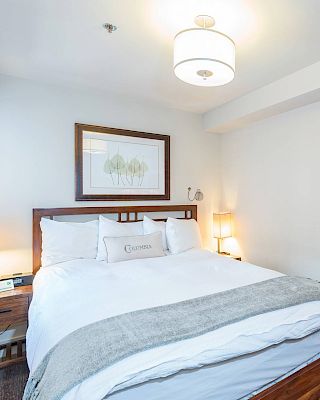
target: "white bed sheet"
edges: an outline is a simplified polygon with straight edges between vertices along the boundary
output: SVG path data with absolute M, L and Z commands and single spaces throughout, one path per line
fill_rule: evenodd
M 31 372 L 35 369 L 48 350 L 66 335 L 76 329 L 101 319 L 131 311 L 175 302 L 205 295 L 273 278 L 283 274 L 246 263 L 240 263 L 204 250 L 191 250 L 182 254 L 153 259 L 136 260 L 110 264 L 93 260 L 75 260 L 41 269 L 34 280 L 34 295 L 30 310 L 30 323 L 27 335 L 27 346 L 28 362 Z M 238 356 L 255 352 L 286 340 L 300 338 L 320 329 L 320 302 L 313 302 L 250 318 L 217 330 L 202 336 L 139 353 L 104 370 L 88 379 L 73 389 L 64 396 L 64 400 L 99 400 L 109 393 L 136 384 L 160 377 L 165 377 L 184 369 L 190 369 L 231 359 Z
M 167 378 L 151 381 L 110 394 L 110 400 L 140 400 L 145 399 L 154 400 L 248 400 L 254 395 L 263 390 L 271 383 L 275 383 L 288 375 L 305 366 L 312 360 L 320 357 L 320 353 L 313 357 L 320 349 L 320 330 L 304 338 L 292 341 L 287 341 L 260 351 L 206 367 L 179 373 Z

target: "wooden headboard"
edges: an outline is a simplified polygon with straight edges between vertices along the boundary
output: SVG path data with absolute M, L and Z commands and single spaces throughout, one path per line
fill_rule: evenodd
M 52 219 L 58 216 L 62 216 L 112 214 L 116 216 L 115 221 L 126 223 L 141 221 L 144 214 L 156 213 L 157 217 L 153 220 L 166 220 L 169 213 L 180 213 L 183 215 L 176 218 L 187 219 L 197 219 L 197 205 L 173 205 L 151 206 L 145 205 L 147 206 L 130 206 L 108 207 L 81 207 L 63 208 L 33 209 L 33 275 L 40 269 L 41 265 L 42 238 L 40 226 L 41 217 L 46 217 Z M 148 216 L 152 219 L 152 214 Z

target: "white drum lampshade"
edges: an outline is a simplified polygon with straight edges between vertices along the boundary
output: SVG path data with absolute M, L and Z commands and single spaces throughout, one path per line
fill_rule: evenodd
M 180 32 L 175 36 L 174 45 L 174 72 L 178 78 L 187 83 L 199 86 L 218 86 L 223 85 L 233 80 L 235 72 L 235 45 L 232 39 L 222 33 L 212 29 L 208 29 L 204 22 L 204 27 L 187 29 Z M 213 26 L 214 20 L 210 17 L 205 16 L 212 22 L 209 26 Z M 196 17 L 196 24 L 198 18 L 203 16 Z

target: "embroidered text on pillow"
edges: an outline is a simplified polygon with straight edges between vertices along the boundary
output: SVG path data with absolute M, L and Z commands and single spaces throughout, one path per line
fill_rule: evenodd
M 139 251 L 148 249 L 152 249 L 152 246 L 149 244 L 145 244 L 147 245 L 139 245 L 135 246 L 131 245 L 125 245 L 124 248 L 125 251 L 130 254 L 131 253 L 135 251 Z
M 145 235 L 128 236 L 118 237 L 104 237 L 103 240 L 105 244 L 107 257 L 107 262 L 116 262 L 144 258 L 160 257 L 165 255 L 162 245 L 162 236 L 160 231 Z

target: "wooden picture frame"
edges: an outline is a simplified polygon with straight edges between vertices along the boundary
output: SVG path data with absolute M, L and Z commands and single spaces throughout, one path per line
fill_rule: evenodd
M 82 124 L 76 122 L 75 127 L 75 180 L 76 192 L 75 197 L 76 201 L 121 201 L 170 200 L 170 135 L 165 135 Z

